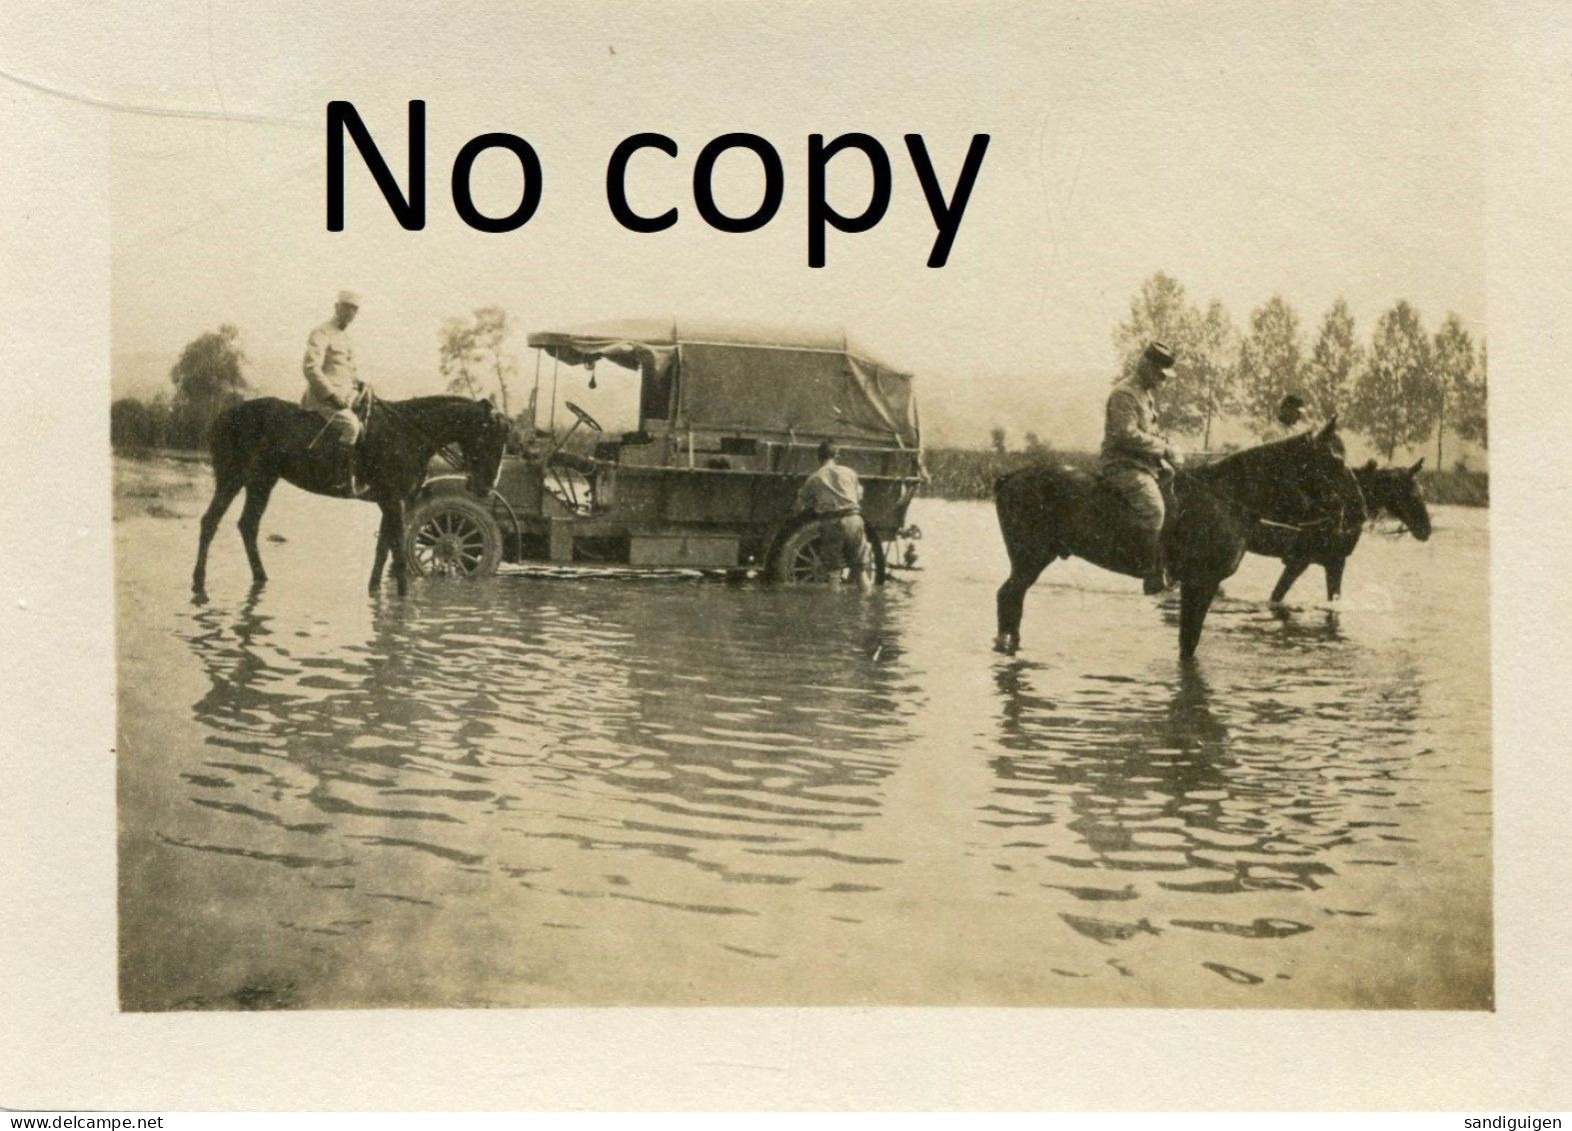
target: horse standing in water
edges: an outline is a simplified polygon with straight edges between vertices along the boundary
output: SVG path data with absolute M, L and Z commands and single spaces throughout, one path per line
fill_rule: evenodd
M 1334 514 L 1349 472 L 1344 462 L 1344 448 L 1333 418 L 1323 429 L 1229 455 L 1203 467 L 1176 472 L 1162 535 L 1168 562 L 1181 587 L 1179 653 L 1184 659 L 1194 655 L 1207 612 L 1221 582 L 1237 570 L 1254 528 L 1263 520 L 1305 526 Z M 1025 593 L 1052 561 L 1074 555 L 1115 572 L 1139 578 L 1148 570 L 1135 515 L 1119 495 L 1094 475 L 1067 467 L 1039 465 L 1005 475 L 995 485 L 996 510 L 1011 564 L 1011 574 L 998 591 L 996 650 L 1011 654 L 1018 648 Z
M 390 550 L 398 595 L 407 593 L 407 568 L 404 545 L 404 509 L 425 480 L 429 463 L 440 450 L 456 445 L 472 491 L 483 495 L 493 489 L 510 429 L 506 420 L 489 401 L 450 396 L 432 396 L 394 402 L 371 401 L 357 455 L 357 474 L 363 490 L 353 497 L 335 485 L 338 470 L 317 441 L 323 430 L 323 420 L 315 413 L 276 398 L 259 398 L 241 403 L 217 417 L 210 439 L 216 490 L 203 518 L 192 586 L 196 595 L 204 595 L 207 551 L 223 515 L 242 488 L 247 497 L 238 523 L 256 587 L 267 582 L 257 543 L 261 519 L 275 485 L 282 478 L 311 493 L 341 498 L 355 497 L 376 503 L 382 510 L 376 565 L 369 587 L 374 593 L 379 585 L 383 558 Z
M 1251 532 L 1249 551 L 1283 560 L 1286 565 L 1269 599 L 1274 603 L 1281 603 L 1297 579 L 1312 563 L 1324 567 L 1328 602 L 1339 599 L 1345 563 L 1358 544 L 1365 520 L 1386 512 L 1395 518 L 1422 543 L 1431 535 L 1430 516 L 1416 478 L 1425 460 L 1421 459 L 1410 467 L 1378 467 L 1374 459 L 1351 473 L 1356 490 L 1347 502 L 1341 521 L 1302 530 L 1261 523 Z

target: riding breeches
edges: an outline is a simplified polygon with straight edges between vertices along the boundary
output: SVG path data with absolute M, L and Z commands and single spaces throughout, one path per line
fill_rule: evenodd
M 334 440 L 346 446 L 352 446 L 358 439 L 362 430 L 361 422 L 351 409 L 347 408 L 336 409 L 323 408 L 316 411 L 325 420 Z
M 1102 473 L 1106 481 L 1135 512 L 1144 528 L 1156 532 L 1162 529 L 1165 513 L 1165 505 L 1161 489 L 1157 480 L 1152 474 L 1135 468 L 1121 466 L 1107 469 Z

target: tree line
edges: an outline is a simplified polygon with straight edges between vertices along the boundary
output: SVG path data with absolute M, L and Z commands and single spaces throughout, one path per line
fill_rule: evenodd
M 169 373 L 171 388 L 146 399 L 129 395 L 111 402 L 111 444 L 117 449 L 205 449 L 212 421 L 223 411 L 255 392 L 245 373 L 248 361 L 240 342 L 240 330 L 227 323 L 188 342 Z M 485 306 L 466 316 L 447 319 L 438 332 L 438 370 L 446 392 L 475 397 L 494 396 L 503 412 L 511 416 L 518 397 L 518 364 L 508 346 L 516 325 L 501 307 Z M 529 393 L 518 415 L 522 421 L 534 418 L 533 392 Z
M 1274 433 L 1278 405 L 1290 392 L 1302 397 L 1313 420 L 1337 416 L 1346 429 L 1363 434 L 1389 462 L 1398 449 L 1419 446 L 1435 436 L 1437 468 L 1442 467 L 1446 432 L 1488 447 L 1487 345 L 1475 342 L 1455 313 L 1448 313 L 1434 334 L 1427 333 L 1418 312 L 1404 299 L 1378 317 L 1368 341 L 1361 341 L 1346 301 L 1340 297 L 1323 316 L 1311 339 L 1303 331 L 1298 313 L 1278 294 L 1251 312 L 1244 328 L 1238 328 L 1221 302 L 1193 305 L 1178 280 L 1160 271 L 1145 281 L 1131 301 L 1129 316 L 1116 327 L 1113 337 L 1121 362 L 1120 378 L 1133 374 L 1142 350 L 1153 339 L 1167 342 L 1177 355 L 1176 373 L 1158 399 L 1159 425 L 1169 432 L 1197 437 L 1209 449 L 1214 428 L 1224 418 L 1234 418 L 1263 439 Z
M 1277 405 L 1289 391 L 1301 395 L 1315 420 L 1337 415 L 1347 429 L 1364 434 L 1386 458 L 1436 437 L 1436 468 L 1442 468 L 1446 432 L 1488 447 L 1487 344 L 1476 345 L 1456 314 L 1448 314 L 1433 336 L 1425 331 L 1418 312 L 1405 300 L 1379 315 L 1368 342 L 1361 341 L 1346 302 L 1340 297 L 1324 315 L 1312 341 L 1305 338 L 1297 311 L 1278 294 L 1250 313 L 1246 327 L 1240 331 L 1221 302 L 1192 305 L 1179 282 L 1160 271 L 1142 284 L 1113 335 L 1123 376 L 1131 375 L 1148 341 L 1165 340 L 1177 354 L 1176 374 L 1159 399 L 1159 425 L 1169 432 L 1198 438 L 1210 449 L 1214 430 L 1223 419 L 1236 419 L 1263 439 L 1274 431 Z M 170 371 L 171 390 L 147 400 L 126 396 L 111 404 L 111 441 L 116 448 L 202 448 L 217 413 L 251 394 L 239 329 L 229 323 L 188 343 Z M 495 395 L 504 413 L 532 421 L 534 396 L 520 396 L 518 363 L 509 346 L 517 325 L 500 306 L 484 306 L 465 316 L 447 319 L 438 332 L 438 371 L 448 392 L 472 396 Z M 1004 431 L 995 427 L 991 447 L 1003 453 Z M 1039 453 L 1047 447 L 1029 433 L 1027 449 Z

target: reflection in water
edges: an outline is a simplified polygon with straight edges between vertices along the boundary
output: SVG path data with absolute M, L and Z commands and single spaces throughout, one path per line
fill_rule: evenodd
M 1285 940 L 1316 930 L 1301 900 L 1286 917 L 1256 914 L 1265 904 L 1247 897 L 1232 911 L 1214 897 L 1325 891 L 1333 901 L 1343 869 L 1396 864 L 1382 831 L 1399 826 L 1391 811 L 1413 758 L 1421 707 L 1419 682 L 1406 666 L 1379 675 L 1326 624 L 1302 631 L 1261 633 L 1260 647 L 1290 650 L 1316 659 L 1273 674 L 1253 667 L 1217 687 L 1201 663 L 1180 664 L 1171 679 L 1153 684 L 1113 675 L 1068 676 L 1020 659 L 1001 663 L 996 672 L 999 714 L 994 796 L 983 808 L 986 823 L 1001 830 L 993 850 L 1011 871 L 1045 875 L 1042 886 L 1066 892 L 1072 904 L 1099 903 L 1118 909 L 1119 918 L 1062 911 L 1059 918 L 1077 934 L 1105 944 L 1172 929 L 1231 939 Z M 1200 967 L 1247 985 L 1263 979 L 1232 965 L 1198 960 Z M 1339 915 L 1374 916 L 1375 908 L 1342 908 Z
M 718 884 L 807 884 L 844 891 L 878 890 L 861 871 L 898 862 L 839 847 L 880 813 L 882 784 L 894 769 L 890 753 L 923 697 L 901 679 L 899 626 L 882 599 L 853 593 L 772 594 L 703 587 L 622 590 L 560 583 L 428 589 L 420 602 L 378 604 L 362 644 L 318 649 L 309 632 L 285 630 L 258 596 L 231 610 L 208 604 L 191 614 L 187 642 L 210 682 L 192 712 L 218 753 L 182 778 L 195 804 L 311 840 L 328 834 L 355 847 L 415 850 L 467 872 L 498 870 L 525 888 L 578 899 L 623 899 L 703 914 L 755 914 Z M 201 843 L 165 836 L 165 843 L 301 866 L 340 867 L 342 851 Z M 818 616 L 811 634 L 782 639 L 773 605 L 806 601 Z M 594 854 L 612 869 L 588 882 L 577 868 L 540 862 L 564 850 Z M 639 858 L 686 865 L 702 878 L 672 880 L 640 869 Z M 392 895 L 431 897 L 413 885 Z
M 130 1009 L 577 1004 L 963 1004 L 1414 1005 L 1478 1007 L 1489 1002 L 1489 786 L 1483 529 L 1447 527 L 1426 547 L 1370 545 L 1338 616 L 1318 606 L 1267 607 L 1276 564 L 1249 561 L 1210 614 L 1198 665 L 1176 664 L 1174 609 L 1142 602 L 1122 579 L 1061 562 L 1035 591 L 1033 648 L 1006 660 L 988 651 L 999 542 L 987 507 L 934 508 L 923 574 L 874 594 L 689 583 L 500 578 L 472 585 L 417 584 L 408 600 L 364 598 L 357 579 L 317 577 L 319 551 L 358 561 L 369 533 L 312 520 L 311 558 L 279 542 L 274 585 L 246 598 L 244 559 L 217 563 L 210 604 L 186 601 L 192 523 L 128 519 L 119 528 L 122 1002 Z

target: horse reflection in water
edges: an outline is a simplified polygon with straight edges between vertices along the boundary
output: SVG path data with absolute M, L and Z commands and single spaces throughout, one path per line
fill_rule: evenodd
M 1395 672 L 1378 681 L 1351 673 L 1333 684 L 1337 700 L 1302 708 L 1285 702 L 1285 690 L 1299 678 L 1251 689 L 1236 684 L 1219 695 L 1198 665 L 1181 665 L 1173 682 L 1150 685 L 1121 675 L 1073 679 L 1038 665 L 1012 661 L 995 672 L 1000 701 L 999 745 L 1011 752 L 992 761 L 999 783 L 988 822 L 1011 831 L 1010 858 L 1019 869 L 1020 830 L 1045 830 L 1031 841 L 1042 867 L 1078 900 L 1116 900 L 1137 919 L 1154 920 L 1189 897 L 1229 895 L 1254 891 L 1311 892 L 1334 880 L 1337 849 L 1371 838 L 1383 822 L 1370 819 L 1360 803 L 1407 763 L 1407 753 L 1391 745 L 1412 734 L 1418 706 L 1409 673 Z M 1342 748 L 1350 726 L 1381 735 L 1377 750 Z M 1297 718 L 1304 737 L 1296 744 L 1274 738 Z M 1292 652 L 1323 632 L 1317 631 L 1278 641 Z M 1356 785 L 1361 798 L 1344 797 L 1342 790 Z M 1314 918 L 1308 907 L 1294 917 L 1305 923 Z M 1206 903 L 1214 917 L 1223 907 Z
M 416 851 L 439 863 L 521 889 L 520 900 L 624 900 L 690 914 L 755 915 L 739 884 L 795 885 L 847 893 L 879 890 L 868 874 L 898 862 L 845 855 L 845 841 L 881 816 L 883 790 L 922 694 L 904 682 L 899 624 L 876 596 L 661 584 L 661 600 L 652 602 L 647 586 L 517 581 L 501 586 L 431 588 L 418 603 L 376 605 L 363 643 L 330 647 L 270 616 L 259 594 L 235 610 L 207 605 L 193 613 L 188 642 L 212 683 L 192 712 L 211 734 L 208 763 L 188 779 L 193 802 L 236 819 L 225 845 L 181 844 L 266 859 L 344 865 L 350 883 L 367 868 L 386 876 L 367 850 Z M 783 603 L 801 612 L 813 631 L 782 634 Z M 412 878 L 393 894 L 404 899 L 441 900 Z M 256 843 L 257 821 L 272 830 Z

